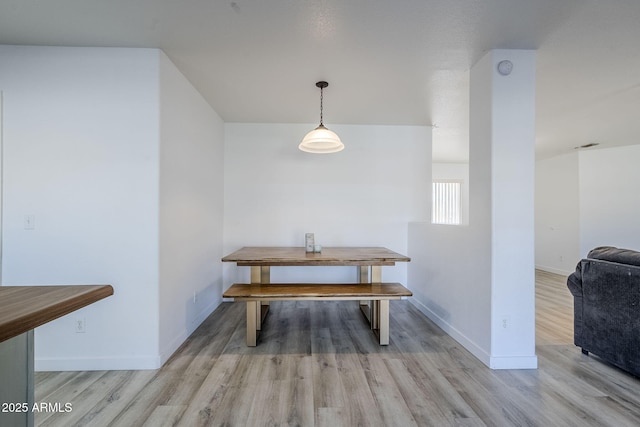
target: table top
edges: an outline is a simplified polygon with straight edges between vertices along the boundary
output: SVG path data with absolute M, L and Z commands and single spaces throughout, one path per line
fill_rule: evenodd
M 323 247 L 320 253 L 307 253 L 304 247 L 244 247 L 222 258 L 222 262 L 236 262 L 238 266 L 363 266 L 367 265 L 386 266 L 395 265 L 395 262 L 409 262 L 410 258 L 383 247 Z
M 113 289 L 111 285 L 64 285 L 60 286 L 0 286 L 0 342 L 12 338 L 46 323 L 113 294 Z

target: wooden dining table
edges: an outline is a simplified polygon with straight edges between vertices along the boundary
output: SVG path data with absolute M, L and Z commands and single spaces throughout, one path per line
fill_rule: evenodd
M 271 284 L 271 267 L 292 266 L 317 267 L 322 266 L 352 266 L 356 268 L 356 283 L 382 283 L 382 266 L 393 266 L 398 262 L 410 262 L 409 257 L 383 247 L 322 247 L 321 252 L 307 252 L 305 247 L 278 247 L 243 247 L 223 257 L 222 262 L 235 262 L 237 266 L 246 266 L 251 268 L 251 284 Z M 359 304 L 360 308 L 372 327 L 376 327 L 379 309 L 379 301 L 361 300 Z M 260 330 L 262 322 L 267 314 L 269 307 L 269 301 L 262 301 L 257 307 L 257 329 Z

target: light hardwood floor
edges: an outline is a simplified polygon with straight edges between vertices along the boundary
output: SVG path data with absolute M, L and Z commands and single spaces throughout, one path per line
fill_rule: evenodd
M 565 284 L 565 277 L 538 271 L 536 277 L 537 370 L 490 370 L 444 333 L 407 301 L 391 301 L 391 344 L 385 347 L 378 346 L 362 316 L 351 302 L 274 302 L 257 347 L 245 347 L 244 304 L 223 303 L 194 333 L 160 371 L 45 372 L 36 374 L 36 402 L 72 402 L 72 412 L 36 414 L 36 426 L 198 426 L 202 425 L 247 426 L 267 425 L 340 426 L 640 426 L 640 380 L 602 362 L 593 356 L 585 356 L 572 342 L 572 299 Z

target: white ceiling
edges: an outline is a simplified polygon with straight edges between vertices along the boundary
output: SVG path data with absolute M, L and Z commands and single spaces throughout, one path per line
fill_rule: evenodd
M 640 143 L 640 0 L 234 0 L 0 0 L 0 44 L 135 47 L 161 48 L 197 88 L 226 122 L 318 123 L 320 94 L 314 82 L 325 79 L 331 84 L 325 91 L 324 120 L 328 127 L 334 124 L 434 125 L 434 161 L 464 161 L 467 156 L 468 134 L 468 79 L 470 67 L 489 49 L 537 49 L 537 158 L 544 158 L 571 151 L 577 146 L 596 142 L 605 147 Z

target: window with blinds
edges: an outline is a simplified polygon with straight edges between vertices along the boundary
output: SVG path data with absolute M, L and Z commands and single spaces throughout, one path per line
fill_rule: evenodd
M 442 224 L 461 225 L 461 181 L 457 180 L 434 180 L 432 183 L 432 224 Z

